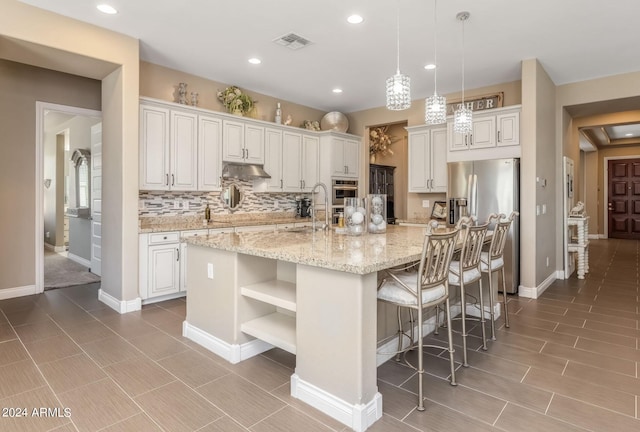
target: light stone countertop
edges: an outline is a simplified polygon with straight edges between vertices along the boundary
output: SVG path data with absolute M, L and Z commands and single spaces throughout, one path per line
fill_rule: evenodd
M 186 242 L 193 245 L 246 254 L 256 256 L 357 274 L 367 274 L 420 259 L 423 245 L 425 230 L 420 227 L 398 226 L 389 225 L 385 234 L 367 234 L 360 236 L 349 236 L 335 233 L 334 231 L 296 232 L 271 231 L 238 233 L 221 233 L 189 238 Z
M 241 217 L 235 218 L 225 217 L 215 217 L 205 225 L 201 218 L 187 217 L 169 217 L 141 218 L 139 224 L 139 233 L 149 233 L 173 231 L 198 230 L 203 229 L 230 228 L 245 226 L 272 225 L 277 224 L 302 223 L 311 222 L 311 218 L 300 218 L 283 214 L 277 214 L 271 217 L 254 217 Z

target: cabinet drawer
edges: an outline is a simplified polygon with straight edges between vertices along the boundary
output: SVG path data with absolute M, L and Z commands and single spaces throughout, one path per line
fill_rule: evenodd
M 181 232 L 181 236 L 182 238 L 186 238 L 198 236 L 204 236 L 208 235 L 208 230 L 206 229 L 202 229 L 204 230 L 195 230 L 183 231 Z
M 179 232 L 164 232 L 162 233 L 154 233 L 149 235 L 149 245 L 159 244 L 174 243 L 179 241 Z

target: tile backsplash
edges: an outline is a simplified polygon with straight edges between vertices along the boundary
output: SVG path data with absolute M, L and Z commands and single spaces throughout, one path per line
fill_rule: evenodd
M 220 192 L 182 191 L 139 191 L 139 217 L 178 216 L 193 216 L 204 215 L 205 208 L 208 202 L 212 214 L 230 214 L 231 212 L 223 206 Z M 241 207 L 232 213 L 237 214 L 275 212 L 296 212 L 296 197 L 308 195 L 309 194 L 254 192 L 252 181 L 233 181 L 240 185 L 245 197 Z

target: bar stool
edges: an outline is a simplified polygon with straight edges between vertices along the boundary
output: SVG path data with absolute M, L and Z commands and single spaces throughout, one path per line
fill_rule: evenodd
M 493 286 L 493 273 L 499 271 L 499 277 L 502 281 L 503 298 L 505 327 L 509 328 L 509 322 L 507 304 L 507 297 L 504 267 L 504 251 L 511 224 L 515 217 L 520 213 L 514 210 L 507 219 L 504 214 L 493 214 L 489 216 L 489 222 L 497 218 L 494 228 L 489 250 L 481 253 L 481 272 L 488 274 L 489 283 L 490 305 L 491 336 L 492 340 L 496 340 L 495 333 L 495 315 L 494 317 L 495 292 Z
M 417 342 L 412 339 L 409 347 L 402 350 L 402 340 L 399 346 L 404 354 L 411 349 L 418 348 L 418 363 L 417 368 L 412 365 L 405 359 L 406 364 L 417 370 L 419 382 L 418 389 L 418 411 L 424 411 L 423 382 L 424 369 L 423 364 L 423 347 L 432 347 L 446 349 L 449 353 L 451 372 L 451 385 L 456 385 L 453 340 L 451 330 L 448 273 L 459 230 L 455 229 L 444 233 L 433 233 L 431 224 L 426 230 L 421 257 L 417 271 L 408 273 L 399 269 L 385 270 L 385 277 L 379 284 L 377 297 L 379 301 L 385 302 L 401 308 L 406 308 L 417 313 Z M 424 309 L 443 304 L 447 312 L 448 322 L 448 347 L 424 344 L 423 337 L 423 325 Z M 400 329 L 398 336 L 401 339 L 406 335 Z
M 479 321 L 481 325 L 483 346 L 483 350 L 487 350 L 484 310 L 484 304 L 481 273 L 480 266 L 480 258 L 488 227 L 488 222 L 482 225 L 472 225 L 475 221 L 475 217 L 464 217 L 459 220 L 457 226 L 461 227 L 462 246 L 460 253 L 459 260 L 453 260 L 450 265 L 449 270 L 449 285 L 460 286 L 462 332 L 463 348 L 463 366 L 468 368 L 467 353 L 467 345 L 466 316 L 467 296 L 466 289 L 471 284 L 477 282 L 479 287 L 480 316 Z

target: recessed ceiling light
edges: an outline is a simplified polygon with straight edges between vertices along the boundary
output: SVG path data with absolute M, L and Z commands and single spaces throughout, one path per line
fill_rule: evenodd
M 335 88 L 331 91 L 334 93 L 337 93 L 338 94 L 343 92 L 343 90 L 339 88 Z
M 352 24 L 359 24 L 363 22 L 364 20 L 362 16 L 356 14 L 349 16 L 347 19 L 348 22 Z
M 260 64 L 261 64 L 261 60 L 257 58 L 252 58 L 248 59 L 248 62 L 255 65 Z
M 117 14 L 118 12 L 115 8 L 107 4 L 101 4 L 97 6 L 97 8 L 98 10 L 106 14 Z
M 436 69 L 436 65 L 434 64 L 428 64 L 423 67 L 427 70 L 432 70 Z
M 630 137 L 634 135 L 633 133 L 626 133 L 625 136 Z

